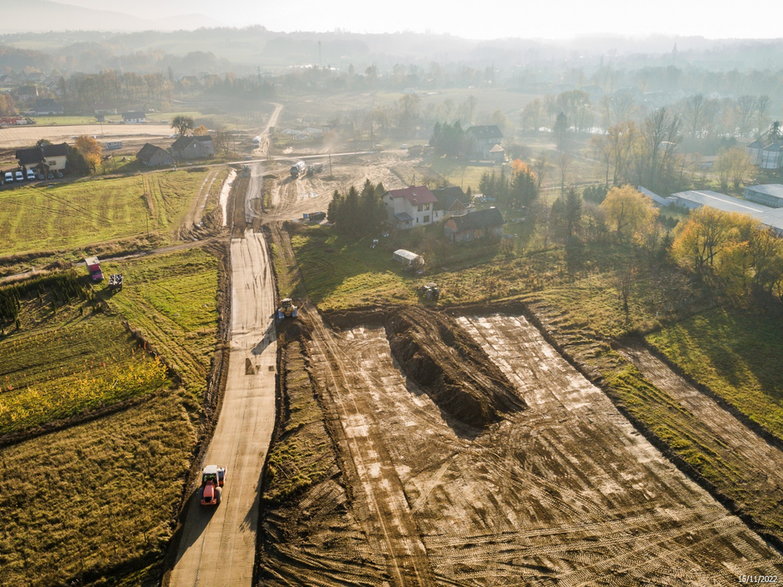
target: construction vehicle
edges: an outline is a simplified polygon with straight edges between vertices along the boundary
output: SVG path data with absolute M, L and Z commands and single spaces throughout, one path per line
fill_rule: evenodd
M 98 257 L 94 256 L 85 258 L 85 264 L 89 273 L 90 277 L 93 282 L 98 282 L 102 280 L 103 276 Z
M 277 310 L 277 319 L 282 320 L 285 318 L 297 318 L 298 314 L 298 307 L 293 304 L 293 300 L 290 298 L 286 298 L 281 301 L 280 305 Z
M 440 293 L 439 287 L 434 283 L 429 283 L 419 287 L 419 292 L 422 298 L 426 301 L 430 301 L 435 302 L 439 299 Z
M 121 290 L 123 286 L 123 274 L 110 274 L 109 279 L 108 286 L 110 290 L 117 291 Z
M 216 506 L 220 504 L 222 492 L 222 488 L 224 485 L 226 473 L 226 468 L 215 465 L 207 465 L 202 472 L 202 479 L 200 493 L 201 505 L 209 505 Z
M 307 171 L 307 164 L 303 161 L 299 161 L 290 168 L 290 173 L 293 179 L 306 176 Z

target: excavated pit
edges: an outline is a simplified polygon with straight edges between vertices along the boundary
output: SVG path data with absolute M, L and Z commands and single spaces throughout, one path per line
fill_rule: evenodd
M 504 415 L 527 408 L 524 402 L 514 391 L 514 387 L 505 375 L 463 329 L 450 317 L 418 307 L 403 307 L 388 313 L 384 325 L 392 354 L 404 374 L 430 396 L 444 413 L 461 422 L 477 428 L 483 428 L 502 419 Z

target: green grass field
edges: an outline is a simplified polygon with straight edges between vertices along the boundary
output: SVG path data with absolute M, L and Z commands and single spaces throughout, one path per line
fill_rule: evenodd
M 334 234 L 327 228 L 313 228 L 292 237 L 292 245 L 296 253 L 306 290 L 311 300 L 323 309 L 338 309 L 384 302 L 407 303 L 415 301 L 414 280 L 404 274 L 392 261 L 390 252 L 380 247 L 371 250 L 368 238 L 357 242 Z
M 216 342 L 218 317 L 216 291 L 218 278 L 216 257 L 198 248 L 194 248 L 169 254 L 106 264 L 106 271 L 123 273 L 125 285 L 122 290 L 111 297 L 108 302 L 111 308 L 123 316 L 166 360 L 179 374 L 186 388 L 195 394 L 203 392 Z
M 104 179 L 95 178 L 45 187 L 29 186 L 0 193 L 0 249 L 5 256 L 15 253 L 61 249 L 77 249 L 86 245 L 151 233 L 166 237 L 180 220 L 186 207 L 201 185 L 205 171 L 181 170 L 127 177 Z
M 0 512 L 0 567 L 4 581 L 10 584 L 39 585 L 86 584 L 78 577 L 86 575 L 90 584 L 103 577 L 114 581 L 126 571 L 149 566 L 161 558 L 173 531 L 172 522 L 189 466 L 196 435 L 181 399 L 176 392 L 165 392 L 160 396 L 123 412 L 20 443 L 0 450 L 0 473 L 6 480 Z
M 71 417 L 72 426 L 0 449 L 0 473 L 17 480 L 4 492 L 5 508 L 0 508 L 0 566 L 4 580 L 35 585 L 84 584 L 126 576 L 128 586 L 145 577 L 154 577 L 174 528 L 174 518 L 198 436 L 196 425 L 203 413 L 200 393 L 204 391 L 217 337 L 216 294 L 219 259 L 197 247 L 157 256 L 104 264 L 104 272 L 123 271 L 126 287 L 110 296 L 105 283 L 87 291 L 87 300 L 77 296 L 57 303 L 47 294 L 45 277 L 40 289 L 30 288 L 20 307 L 18 331 L 12 321 L 0 341 L 0 436 Z M 138 401 L 116 413 L 79 424 L 91 411 L 131 397 Z M 130 334 L 125 322 L 146 341 L 148 350 L 159 352 L 162 360 L 152 358 Z M 180 377 L 184 387 L 173 390 L 166 368 L 171 367 Z
M 300 342 L 295 341 L 288 344 L 283 350 L 286 368 L 285 373 L 286 412 L 279 438 L 273 443 L 267 462 L 266 489 L 262 499 L 269 504 L 286 504 L 298 492 L 324 479 L 330 469 L 335 465 L 333 452 L 323 424 L 324 415 L 314 396 Z
M 492 166 L 488 165 L 472 165 L 457 161 L 448 159 L 435 159 L 431 165 L 432 170 L 436 172 L 445 178 L 449 184 L 461 187 L 465 192 L 470 187 L 473 193 L 479 193 L 479 188 L 481 177 L 486 173 L 491 175 L 494 172 L 498 177 L 501 170 L 501 166 L 497 165 Z
M 85 414 L 130 398 L 152 394 L 169 385 L 165 367 L 138 348 L 119 317 L 93 313 L 93 305 L 80 301 L 57 308 L 42 308 L 39 299 L 23 301 L 19 318 L 21 329 L 12 331 L 0 340 L 0 424 L 0 435 L 24 431 L 36 426 Z
M 736 310 L 714 309 L 647 335 L 647 340 L 696 381 L 706 386 L 777 437 L 783 440 L 783 375 L 779 367 L 780 351 L 783 346 L 783 329 L 780 319 Z

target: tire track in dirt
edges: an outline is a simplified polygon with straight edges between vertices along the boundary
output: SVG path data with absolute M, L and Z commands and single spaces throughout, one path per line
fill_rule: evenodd
M 523 316 L 494 315 L 486 317 L 461 317 L 456 320 L 505 372 L 529 407 L 481 430 L 455 425 L 422 389 L 405 377 L 393 359 L 384 327 L 345 320 L 341 331 L 326 328 L 318 316 L 310 332 L 309 353 L 318 396 L 322 398 L 328 427 L 333 433 L 355 526 L 339 531 L 363 531 L 368 545 L 386 556 L 393 583 L 421 584 L 419 569 L 428 569 L 427 578 L 435 583 L 468 585 L 554 583 L 569 585 L 689 584 L 734 585 L 738 575 L 782 574 L 783 559 L 744 524 L 676 468 L 630 425 L 605 395 L 564 360 Z M 355 582 L 349 559 L 331 560 L 328 546 L 319 562 L 317 544 L 329 544 L 328 531 L 318 525 L 318 535 L 297 534 L 296 543 L 310 544 L 300 577 L 291 565 L 287 583 L 303 582 L 323 569 L 329 584 Z M 295 542 L 284 546 L 295 551 Z
M 340 419 L 340 442 L 348 456 L 346 475 L 353 489 L 358 508 L 355 513 L 366 528 L 367 536 L 387 558 L 390 574 L 396 585 L 435 585 L 424 547 L 396 471 L 386 454 L 386 450 L 379 436 L 380 423 L 374 418 L 369 401 L 350 392 L 352 384 L 345 375 L 343 366 L 349 359 L 333 340 L 333 334 L 327 330 L 319 316 L 312 316 L 314 331 L 312 357 L 326 367 L 315 376 L 326 391 Z

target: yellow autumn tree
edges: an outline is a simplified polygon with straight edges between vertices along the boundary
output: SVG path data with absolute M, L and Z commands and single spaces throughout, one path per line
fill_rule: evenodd
M 91 136 L 85 135 L 81 135 L 76 138 L 74 145 L 76 149 L 80 152 L 91 169 L 94 173 L 101 161 L 102 153 L 102 145 L 98 140 Z
M 605 215 L 607 226 L 617 234 L 622 240 L 642 242 L 656 229 L 656 222 L 659 212 L 649 199 L 631 186 L 626 185 L 621 187 L 614 187 L 610 189 L 600 207 Z

